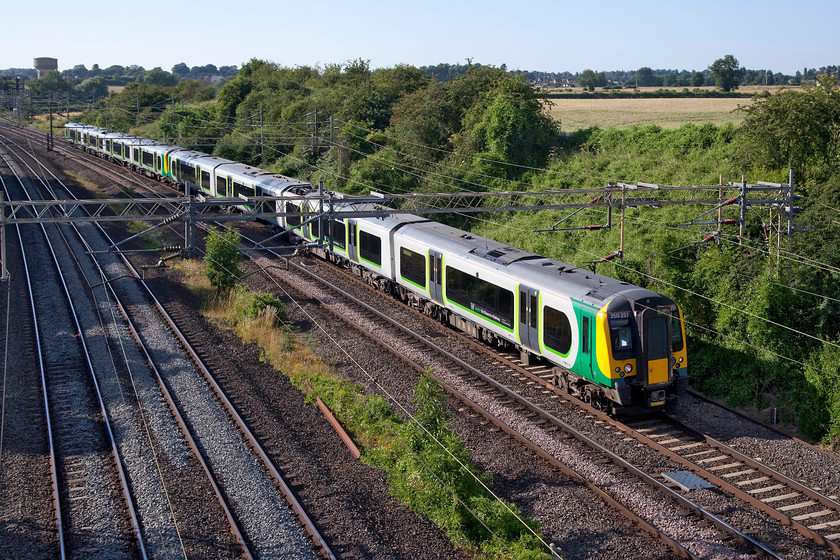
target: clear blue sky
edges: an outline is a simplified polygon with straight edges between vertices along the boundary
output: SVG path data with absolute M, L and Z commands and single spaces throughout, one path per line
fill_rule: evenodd
M 367 0 L 347 1 L 174 0 L 81 2 L 41 0 L 7 2 L 0 15 L 0 68 L 29 68 L 35 56 L 57 57 L 61 68 L 140 64 L 147 69 L 159 66 L 168 71 L 180 61 L 189 65 L 239 65 L 254 57 L 289 66 L 341 63 L 358 58 L 369 60 L 373 68 L 405 63 L 417 66 L 472 61 L 511 69 L 577 72 L 583 70 L 634 70 L 642 67 L 702 70 L 725 54 L 733 54 L 743 67 L 791 74 L 806 67 L 840 64 L 840 0 L 801 0 L 794 2 L 747 0 L 621 0 L 535 0 L 486 0 L 482 2 L 423 0 L 412 2 Z

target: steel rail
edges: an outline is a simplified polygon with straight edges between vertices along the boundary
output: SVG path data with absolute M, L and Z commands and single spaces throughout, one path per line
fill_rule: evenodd
M 487 353 L 502 361 L 508 366 L 548 390 L 574 404 L 599 420 L 622 431 L 631 437 L 648 446 L 669 459 L 702 477 L 779 522 L 790 527 L 805 537 L 826 548 L 836 555 L 840 555 L 840 546 L 817 532 L 809 528 L 785 513 L 774 508 L 751 495 L 722 477 L 683 457 L 635 429 L 628 424 L 618 420 L 565 392 L 524 368 L 511 359 L 485 349 Z M 746 456 L 723 443 L 684 425 L 669 417 L 670 422 L 680 425 L 682 430 L 712 447 L 731 455 L 734 459 L 773 477 L 780 482 L 840 513 L 840 503 L 791 479 L 768 466 Z
M 96 395 L 103 421 L 104 427 L 110 441 L 112 453 L 120 484 L 141 557 L 145 559 L 148 558 L 138 516 L 133 501 L 128 481 L 105 404 L 101 392 L 84 333 L 68 287 L 65 278 L 65 274 L 62 270 L 52 243 L 49 238 L 45 226 L 41 224 L 40 228 L 43 234 L 51 255 L 71 313 L 82 350 Z M 31 200 L 32 198 L 23 181 L 14 170 L 11 165 L 9 165 L 19 182 L 27 198 Z M 26 162 L 20 161 L 36 176 L 37 175 Z
M 43 400 L 45 408 L 45 420 L 50 457 L 51 482 L 53 490 L 53 498 L 55 506 L 58 542 L 59 542 L 59 556 L 62 560 L 66 559 L 66 552 L 62 517 L 55 444 L 53 434 L 45 367 L 43 356 L 43 348 L 41 342 L 41 334 L 38 325 L 38 316 L 35 306 L 35 298 L 32 288 L 32 280 L 21 233 L 20 226 L 16 225 L 16 231 L 20 247 L 29 298 L 30 308 L 32 315 L 41 382 Z M 7 192 L 5 183 L 0 175 L 0 182 L 4 192 Z M 5 162 L 5 157 L 1 156 Z
M 260 458 L 268 471 L 277 484 L 286 500 L 306 532 L 310 535 L 316 547 L 320 549 L 323 556 L 328 559 L 335 560 L 336 557 L 292 491 L 246 423 L 241 417 L 214 378 L 165 309 L 131 263 L 124 255 L 119 254 L 125 265 L 143 288 L 163 318 L 196 365 L 228 412 Z M 101 234 L 111 243 L 113 242 L 109 235 L 97 224 Z M 73 194 L 50 171 L 50 173 L 67 191 L 69 195 L 75 198 Z
M 160 390 L 189 447 L 203 470 L 225 514 L 232 533 L 242 548 L 244 556 L 249 559 L 255 558 L 248 545 L 238 521 L 235 517 L 222 490 L 197 444 L 191 431 L 180 412 L 175 401 L 146 345 L 140 335 L 110 281 L 106 281 L 105 285 L 109 291 L 120 313 L 151 370 L 154 375 Z M 100 271 L 101 277 L 105 278 L 104 270 L 97 263 L 97 267 Z

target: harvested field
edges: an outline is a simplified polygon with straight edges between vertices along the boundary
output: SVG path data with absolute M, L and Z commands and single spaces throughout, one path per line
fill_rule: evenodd
M 602 128 L 625 128 L 635 125 L 648 125 L 652 124 L 671 129 L 676 128 L 690 122 L 697 124 L 710 123 L 720 125 L 730 122 L 737 124 L 744 119 L 743 113 L 733 111 L 740 106 L 748 106 L 753 100 L 745 98 L 644 98 L 642 99 L 551 99 L 549 109 L 551 116 L 560 120 L 563 131 L 569 132 L 580 129 L 595 126 Z

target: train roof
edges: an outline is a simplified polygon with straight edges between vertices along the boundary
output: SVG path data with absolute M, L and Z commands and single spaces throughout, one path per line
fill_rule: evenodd
M 633 299 L 644 296 L 659 296 L 659 294 L 610 277 L 594 273 L 588 269 L 574 266 L 515 247 L 463 231 L 441 223 L 429 222 L 413 224 L 405 233 L 412 238 L 437 249 L 457 255 L 467 260 L 479 262 L 488 267 L 515 277 L 523 283 L 541 289 L 548 289 L 598 308 L 602 307 L 616 296 L 627 296 Z
M 231 177 L 269 190 L 274 189 L 278 189 L 281 191 L 293 186 L 303 186 L 311 189 L 312 187 L 309 183 L 259 168 L 231 161 L 219 167 L 216 172 L 222 172 L 227 174 Z
M 230 160 L 191 149 L 172 146 L 174 149 L 171 157 L 180 162 L 211 169 L 234 162 Z

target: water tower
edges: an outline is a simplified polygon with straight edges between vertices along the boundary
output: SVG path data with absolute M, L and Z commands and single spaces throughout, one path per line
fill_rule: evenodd
M 37 76 L 40 80 L 47 72 L 53 70 L 57 70 L 57 59 L 48 57 L 40 57 L 34 59 L 34 66 L 37 71 Z

